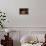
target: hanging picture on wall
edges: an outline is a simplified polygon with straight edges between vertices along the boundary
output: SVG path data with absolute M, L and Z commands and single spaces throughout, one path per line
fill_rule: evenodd
M 27 8 L 20 8 L 19 10 L 19 14 L 22 15 L 28 15 L 29 13 L 29 9 Z

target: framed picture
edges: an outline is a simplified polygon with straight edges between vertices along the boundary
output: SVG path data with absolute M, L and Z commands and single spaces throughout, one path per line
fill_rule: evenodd
M 29 13 L 29 9 L 27 8 L 20 8 L 19 10 L 19 14 L 22 15 L 28 15 Z

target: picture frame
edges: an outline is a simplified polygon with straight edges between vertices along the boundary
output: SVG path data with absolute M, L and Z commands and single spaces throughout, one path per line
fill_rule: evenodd
M 29 13 L 29 9 L 27 8 L 19 8 L 19 14 L 22 15 L 28 15 Z

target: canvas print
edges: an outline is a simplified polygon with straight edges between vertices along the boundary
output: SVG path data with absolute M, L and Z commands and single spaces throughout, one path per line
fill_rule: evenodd
M 19 14 L 22 15 L 28 15 L 29 13 L 29 9 L 27 8 L 20 8 L 19 10 Z

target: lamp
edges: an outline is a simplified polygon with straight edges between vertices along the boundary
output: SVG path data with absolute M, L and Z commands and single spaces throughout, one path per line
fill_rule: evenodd
M 9 29 L 5 29 L 5 31 L 7 34 L 8 37 L 9 35 Z
M 5 32 L 8 33 L 9 31 L 9 29 L 5 29 Z

